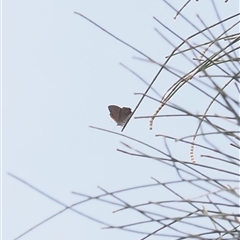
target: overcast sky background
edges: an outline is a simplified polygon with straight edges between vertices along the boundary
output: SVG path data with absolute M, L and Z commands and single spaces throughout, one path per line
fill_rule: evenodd
M 11 240 L 56 212 L 64 208 L 6 174 L 9 172 L 21 178 L 55 198 L 69 205 L 83 199 L 70 193 L 74 191 L 93 195 L 102 193 L 96 186 L 100 186 L 109 191 L 145 184 L 153 183 L 151 176 L 166 182 L 171 176 L 171 169 L 160 167 L 158 162 L 124 155 L 116 151 L 117 147 L 124 149 L 119 140 L 151 154 L 150 150 L 121 137 L 89 128 L 90 125 L 120 132 L 121 128 L 117 127 L 109 115 L 107 105 L 114 104 L 134 108 L 141 97 L 133 93 L 144 92 L 147 86 L 118 63 L 123 63 L 150 83 L 160 67 L 156 65 L 134 59 L 133 57 L 142 57 L 138 53 L 114 39 L 73 12 L 79 12 L 136 48 L 162 63 L 173 48 L 157 34 L 154 28 L 160 29 L 176 46 L 182 42 L 162 28 L 152 17 L 157 18 L 184 38 L 197 32 L 180 17 L 174 20 L 175 13 L 162 1 L 67 1 L 2 1 L 2 60 L 3 147 L 2 175 L 3 183 L 3 239 Z M 70 211 L 66 211 L 21 238 L 22 240 L 63 239 L 92 239 L 107 240 L 138 239 L 142 236 L 122 231 L 102 230 L 100 225 Z M 158 133 L 172 135 L 179 137 L 192 134 L 196 128 L 198 121 L 187 123 L 182 119 L 177 122 L 173 119 L 157 119 L 154 123 L 153 131 L 149 131 L 149 119 L 131 119 L 123 134 L 142 140 L 160 149 L 164 147 L 163 139 L 153 136 Z M 111 213 L 118 208 L 93 202 L 78 207 L 82 212 L 114 224 L 130 222 L 133 217 L 130 212 Z M 210 1 L 193 1 L 182 13 L 198 26 L 204 28 L 195 15 L 200 15 L 207 25 L 219 22 Z M 202 98 L 200 103 L 197 93 L 187 87 L 174 98 L 174 102 L 194 112 L 203 112 L 209 100 Z M 239 12 L 239 2 L 218 0 L 218 10 L 222 19 Z M 143 194 L 131 193 L 126 197 L 134 202 L 142 202 L 150 200 L 158 200 L 168 196 L 157 191 Z M 134 116 L 152 115 L 159 104 L 146 98 Z M 154 86 L 163 95 L 176 78 L 171 79 L 167 73 L 163 73 Z M 189 61 L 172 60 L 171 65 L 186 72 L 193 68 Z M 175 153 L 178 157 L 190 161 L 188 145 Z M 185 1 L 171 1 L 178 10 Z M 167 107 L 162 113 L 169 113 Z M 189 188 L 182 191 L 189 192 Z

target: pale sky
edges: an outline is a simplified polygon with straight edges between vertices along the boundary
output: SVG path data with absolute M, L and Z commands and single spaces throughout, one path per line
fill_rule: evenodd
M 154 29 L 161 31 L 176 46 L 182 42 L 164 29 L 153 17 L 158 19 L 183 38 L 198 32 L 179 16 L 174 21 L 175 12 L 162 1 L 12 1 L 2 1 L 2 153 L 2 180 L 3 208 L 2 236 L 4 240 L 12 240 L 40 222 L 64 208 L 10 176 L 8 172 L 17 176 L 62 202 L 69 205 L 84 199 L 71 193 L 72 191 L 88 194 L 92 196 L 103 193 L 98 186 L 110 191 L 136 186 L 155 183 L 151 177 L 164 181 L 174 178 L 172 169 L 156 161 L 129 156 L 116 151 L 117 148 L 128 150 L 119 142 L 122 141 L 143 152 L 156 156 L 156 152 L 125 138 L 89 128 L 90 125 L 114 131 L 118 133 L 122 130 L 110 118 L 107 106 L 113 104 L 134 109 L 140 98 L 136 93 L 143 93 L 147 86 L 118 63 L 125 65 L 150 83 L 159 69 L 157 65 L 133 58 L 143 56 L 108 35 L 89 22 L 74 13 L 78 12 L 86 16 L 118 37 L 162 64 L 173 49 Z M 102 230 L 103 225 L 94 222 L 71 211 L 67 211 L 52 219 L 20 238 L 24 240 L 63 239 L 106 240 L 139 239 L 144 236 L 117 230 Z M 157 148 L 166 150 L 162 138 L 156 138 L 154 134 L 167 134 L 179 137 L 193 134 L 197 126 L 197 121 L 187 122 L 183 119 L 178 120 L 165 118 L 155 119 L 153 131 L 149 131 L 149 119 L 132 119 L 125 129 L 124 134 L 145 142 Z M 114 225 L 130 223 L 140 217 L 131 211 L 113 213 L 119 207 L 93 201 L 77 207 L 81 212 Z M 201 29 L 205 28 L 196 15 L 197 13 L 207 26 L 219 22 L 210 1 L 193 1 L 182 13 Z M 171 102 L 190 110 L 194 113 L 203 112 L 208 103 L 207 99 L 200 99 L 200 95 L 187 85 Z M 162 200 L 170 197 L 166 193 L 149 189 L 145 191 L 123 193 L 122 197 L 133 203 Z M 226 3 L 222 0 L 218 0 L 218 9 L 221 20 L 239 12 L 239 2 L 233 0 Z M 162 96 L 177 78 L 164 72 L 154 86 Z M 134 116 L 153 115 L 159 104 L 146 98 Z M 183 58 L 174 60 L 168 64 L 184 72 L 191 70 L 195 66 Z M 175 144 L 173 154 L 189 162 L 189 146 L 180 147 Z M 181 8 L 185 1 L 169 1 L 175 4 L 177 9 Z M 183 188 L 187 195 L 194 196 L 198 194 Z M 174 112 L 166 107 L 161 113 L 168 114 Z M 153 225 L 141 230 L 149 231 L 156 229 Z M 149 92 L 153 97 L 157 97 L 155 93 Z M 197 156 L 203 153 L 196 151 Z M 216 29 L 215 34 L 220 34 Z

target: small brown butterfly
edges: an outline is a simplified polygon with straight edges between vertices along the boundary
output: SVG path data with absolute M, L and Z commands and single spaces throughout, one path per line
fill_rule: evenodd
M 122 126 L 124 125 L 131 115 L 132 113 L 130 108 L 126 107 L 121 108 L 115 105 L 109 105 L 108 108 L 109 109 L 111 118 L 118 124 L 116 125 Z

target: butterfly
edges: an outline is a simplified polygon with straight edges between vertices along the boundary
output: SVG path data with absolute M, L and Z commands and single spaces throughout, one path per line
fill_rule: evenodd
M 132 113 L 130 108 L 126 107 L 120 108 L 119 106 L 113 105 L 109 105 L 108 108 L 109 109 L 111 118 L 118 124 L 116 125 L 122 126 L 124 125 L 131 115 Z

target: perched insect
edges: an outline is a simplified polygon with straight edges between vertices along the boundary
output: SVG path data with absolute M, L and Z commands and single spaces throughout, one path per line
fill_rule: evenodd
M 111 118 L 118 124 L 116 125 L 122 126 L 124 125 L 131 115 L 132 113 L 130 108 L 126 107 L 120 108 L 119 106 L 113 105 L 109 105 L 108 108 L 109 109 Z

